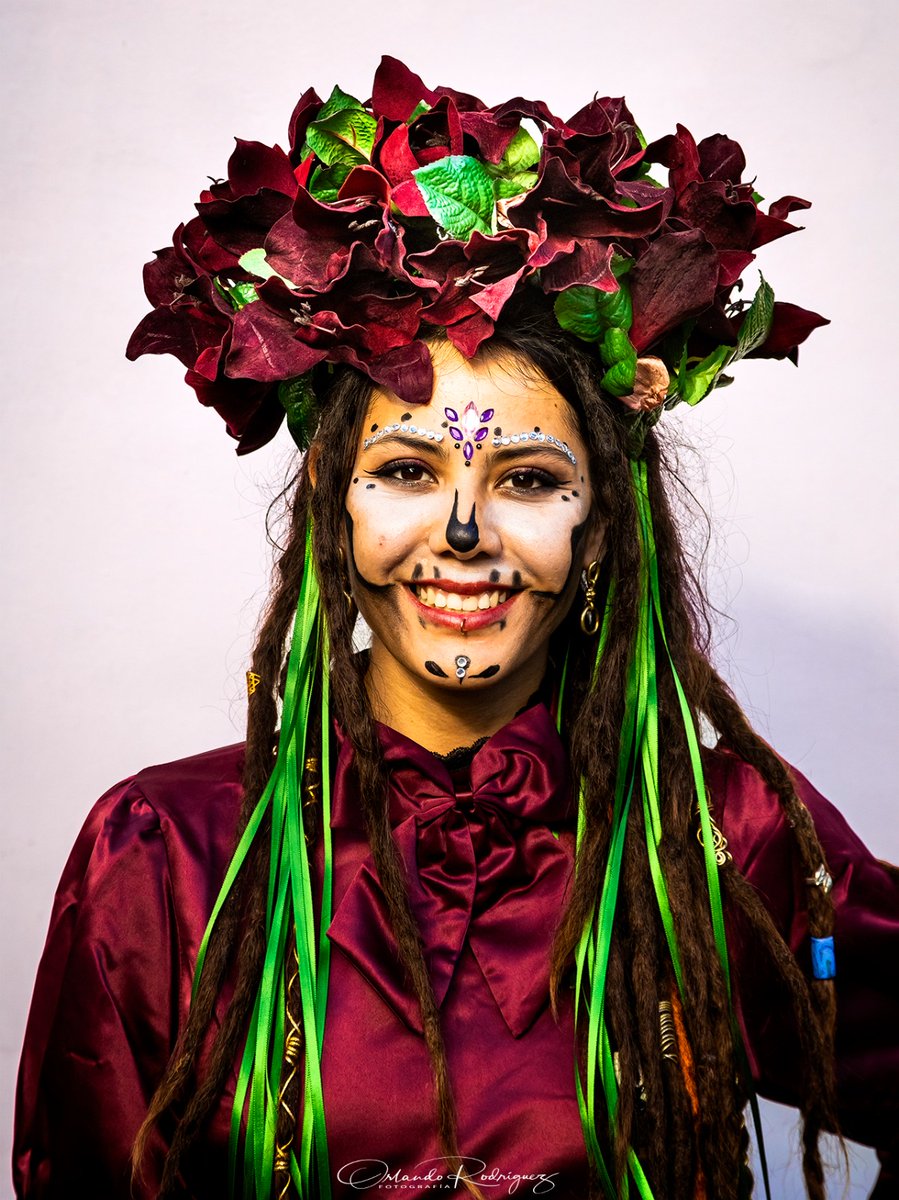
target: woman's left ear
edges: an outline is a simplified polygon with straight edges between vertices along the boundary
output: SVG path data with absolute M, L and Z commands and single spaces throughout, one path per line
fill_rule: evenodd
M 593 523 L 584 545 L 582 566 L 585 570 L 592 562 L 601 561 L 605 552 L 607 524 L 601 517 L 596 517 Z

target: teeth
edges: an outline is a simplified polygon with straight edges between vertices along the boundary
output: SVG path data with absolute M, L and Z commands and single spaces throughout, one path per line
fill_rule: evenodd
M 416 586 L 415 591 L 420 602 L 427 606 L 455 612 L 468 612 L 485 611 L 496 607 L 506 601 L 508 593 L 499 591 L 483 592 L 479 594 L 463 596 L 454 592 L 445 592 L 432 586 Z

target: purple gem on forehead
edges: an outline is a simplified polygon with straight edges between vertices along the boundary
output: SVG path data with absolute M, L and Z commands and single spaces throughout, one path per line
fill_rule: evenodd
M 449 433 L 454 440 L 463 443 L 463 454 L 466 461 L 470 461 L 473 456 L 475 443 L 481 442 L 487 435 L 489 431 L 485 423 L 493 417 L 494 409 L 488 409 L 479 414 L 476 405 L 470 401 L 466 406 L 460 418 L 456 410 L 446 407 L 444 413 L 449 421 L 458 422 L 458 426 L 454 425 L 450 426 Z

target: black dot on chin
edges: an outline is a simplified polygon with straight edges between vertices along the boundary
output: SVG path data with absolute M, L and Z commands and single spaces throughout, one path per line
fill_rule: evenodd
M 370 432 L 375 432 L 378 428 L 378 423 L 373 423 L 370 428 Z
M 375 488 L 376 485 L 373 483 L 369 483 L 367 484 L 366 485 L 366 490 L 370 490 Z
M 407 413 L 402 414 L 401 420 L 405 422 L 405 421 L 409 421 L 411 418 L 411 413 Z

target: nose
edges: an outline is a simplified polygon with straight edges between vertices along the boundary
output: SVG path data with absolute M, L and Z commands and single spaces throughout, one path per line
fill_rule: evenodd
M 466 489 L 461 494 L 459 489 L 454 489 L 451 507 L 434 522 L 429 540 L 429 548 L 434 555 L 449 555 L 462 560 L 472 559 L 480 555 L 491 556 L 499 553 L 500 541 L 489 519 L 488 509 L 479 501 L 473 489 Z

